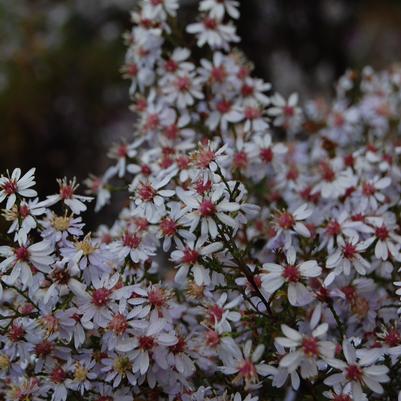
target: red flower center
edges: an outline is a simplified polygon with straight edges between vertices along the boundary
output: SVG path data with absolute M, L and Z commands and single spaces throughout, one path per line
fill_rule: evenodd
M 111 290 L 104 288 L 100 288 L 95 290 L 94 290 L 92 294 L 92 303 L 98 307 L 102 307 L 106 305 L 109 301 L 110 300 Z
M 389 236 L 389 230 L 383 225 L 380 227 L 376 228 L 375 233 L 376 237 L 383 241 L 387 239 Z
M 66 378 L 66 373 L 61 367 L 57 367 L 56 369 L 55 367 L 51 373 L 51 379 L 54 383 L 59 384 L 63 382 Z
M 220 66 L 218 67 L 214 67 L 211 72 L 211 75 L 212 79 L 218 82 L 224 82 L 225 79 L 227 74 L 226 73 L 224 66 Z
M 304 338 L 302 342 L 302 344 L 303 350 L 305 355 L 309 357 L 318 357 L 319 355 L 319 351 L 318 342 L 316 338 L 312 337 L 308 338 Z
M 300 277 L 301 277 L 299 270 L 296 265 L 295 266 L 290 265 L 285 267 L 283 272 L 282 275 L 288 282 L 293 282 L 295 283 L 300 281 Z
M 226 100 L 221 100 L 217 105 L 217 110 L 222 114 L 228 113 L 231 109 L 231 105 L 232 105 L 230 101 Z
M 23 339 L 25 335 L 25 330 L 22 325 L 19 325 L 14 323 L 8 330 L 8 335 L 9 339 L 13 342 L 17 342 Z
M 54 348 L 54 344 L 50 342 L 47 340 L 43 340 L 42 342 L 38 343 L 35 347 L 35 354 L 40 357 L 44 357 L 51 353 Z
M 250 96 L 253 95 L 254 91 L 254 88 L 250 85 L 244 84 L 241 89 L 241 92 L 244 97 Z
M 393 328 L 387 333 L 387 334 L 384 339 L 387 345 L 394 347 L 400 345 L 401 341 L 401 336 L 399 332 Z
M 218 322 L 222 319 L 224 312 L 224 308 L 221 307 L 217 305 L 214 305 L 209 308 L 209 312 L 210 318 L 211 320 L 214 324 Z
M 167 72 L 172 72 L 170 73 L 177 71 L 178 67 L 178 64 L 172 59 L 170 59 L 165 62 L 165 68 Z
M 139 246 L 141 242 L 141 238 L 138 236 L 134 234 L 126 233 L 123 238 L 123 242 L 124 246 L 135 249 Z
M 238 151 L 234 156 L 234 161 L 233 159 L 234 166 L 238 169 L 245 169 L 248 164 L 248 158 L 247 154 L 243 151 Z
M 143 336 L 139 338 L 139 347 L 145 350 L 150 350 L 154 345 L 154 338 L 150 336 Z
M 369 196 L 370 196 L 374 195 L 376 191 L 375 187 L 371 183 L 365 182 L 362 187 L 362 188 L 364 195 Z
M 14 250 L 17 260 L 21 261 L 25 261 L 28 260 L 29 256 L 29 252 L 27 248 L 23 246 L 22 246 Z
M 164 293 L 161 289 L 157 288 L 154 288 L 148 292 L 148 299 L 150 304 L 158 308 L 163 307 L 166 303 L 166 297 Z
M 340 234 L 341 232 L 341 227 L 339 223 L 335 220 L 331 220 L 327 225 L 326 230 L 327 234 L 331 236 L 335 236 Z
M 189 264 L 194 264 L 198 261 L 199 255 L 199 253 L 195 250 L 187 248 L 183 251 L 184 254 L 182 258 L 182 263 Z
M 208 29 L 210 30 L 214 30 L 216 29 L 218 25 L 216 20 L 211 18 L 206 17 L 203 21 L 203 25 Z
M 60 195 L 62 199 L 71 199 L 74 193 L 74 190 L 72 186 L 70 185 L 62 185 L 60 188 Z
M 278 218 L 278 224 L 281 228 L 286 229 L 291 229 L 295 224 L 295 219 L 292 214 L 291 214 L 288 212 L 283 212 Z
M 182 337 L 178 337 L 178 340 L 176 344 L 170 347 L 172 352 L 172 353 L 176 354 L 184 352 L 186 347 L 186 342 L 184 338 Z
M 346 243 L 343 249 L 343 254 L 345 258 L 350 259 L 354 258 L 357 253 L 357 249 L 356 248 L 353 244 L 349 243 Z
M 213 216 L 216 212 L 216 207 L 211 200 L 205 199 L 200 204 L 199 208 L 199 212 L 202 217 L 208 217 Z
M 264 163 L 270 163 L 273 159 L 273 152 L 271 148 L 264 148 L 260 150 L 260 157 Z
M 138 195 L 144 202 L 148 202 L 151 201 L 154 197 L 156 193 L 156 192 L 150 184 L 142 184 L 138 191 Z
M 128 327 L 128 323 L 124 315 L 120 314 L 116 314 L 110 322 L 109 321 L 108 327 L 109 329 L 119 335 L 120 335 L 124 334 Z
M 190 87 L 190 79 L 187 77 L 178 77 L 176 81 L 176 86 L 179 91 L 184 92 L 188 91 Z
M 173 219 L 166 217 L 160 223 L 160 228 L 162 232 L 165 236 L 174 236 L 177 230 L 177 225 L 175 221 Z
M 220 338 L 218 334 L 218 333 L 213 330 L 208 330 L 208 331 L 206 334 L 206 344 L 211 347 L 213 348 L 219 345 L 220 343 Z
M 346 378 L 350 381 L 361 381 L 363 374 L 363 372 L 361 368 L 357 365 L 354 364 L 349 366 L 346 369 Z
M 255 377 L 256 373 L 256 369 L 254 365 L 251 360 L 246 360 L 241 366 L 239 370 L 240 375 L 245 378 L 248 379 Z
M 15 180 L 10 180 L 6 182 L 5 182 L 1 188 L 7 195 L 10 195 L 16 192 L 17 192 L 17 184 Z

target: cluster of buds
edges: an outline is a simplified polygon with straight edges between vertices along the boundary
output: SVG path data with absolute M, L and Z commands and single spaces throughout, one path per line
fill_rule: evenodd
M 252 67 L 233 45 L 239 41 L 233 20 L 239 19 L 237 0 L 200 0 L 198 21 L 182 28 L 177 24 L 178 0 L 144 0 L 132 14 L 133 28 L 126 36 L 128 47 L 123 73 L 130 81 L 131 107 L 137 117 L 133 137 L 110 148 L 112 163 L 103 175 L 87 178 L 87 195 L 80 195 L 76 181 L 58 180 L 59 192 L 40 201 L 34 188 L 34 169 L 22 176 L 19 168 L 0 178 L 0 199 L 9 228 L 0 251 L 0 398 L 10 401 L 61 401 L 72 400 L 109 401 L 158 400 L 181 401 L 334 400 L 339 401 L 396 400 L 401 389 L 401 309 L 398 266 L 401 261 L 401 148 L 397 137 L 400 130 L 401 70 L 396 68 L 378 73 L 367 67 L 359 74 L 349 71 L 339 81 L 332 104 L 312 100 L 299 107 L 296 93 L 286 98 L 271 91 L 271 85 L 252 75 Z M 126 195 L 126 203 L 111 226 L 101 225 L 95 232 L 87 233 L 81 216 L 94 195 L 97 211 L 112 202 L 116 190 Z

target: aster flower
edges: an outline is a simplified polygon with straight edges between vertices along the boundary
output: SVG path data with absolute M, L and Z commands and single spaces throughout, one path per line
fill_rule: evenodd
M 332 386 L 332 385 L 349 383 L 351 386 L 351 392 L 352 396 L 355 401 L 365 401 L 367 398 L 363 391 L 365 386 L 370 390 L 378 394 L 382 394 L 384 391 L 381 383 L 385 383 L 389 381 L 389 378 L 387 374 L 389 370 L 386 366 L 375 364 L 374 361 L 369 363 L 361 363 L 358 357 L 358 352 L 346 338 L 343 342 L 342 347 L 345 360 L 331 359 L 328 363 L 336 369 L 341 371 L 330 376 L 325 380 L 325 384 Z
M 21 169 L 15 168 L 10 177 L 0 176 L 0 202 L 3 202 L 7 197 L 6 209 L 11 209 L 14 205 L 17 199 L 17 195 L 24 197 L 35 197 L 37 194 L 37 192 L 30 188 L 36 184 L 34 175 L 35 171 L 35 168 L 30 169 L 28 172 L 21 177 Z
M 262 287 L 267 293 L 272 294 L 285 284 L 288 286 L 287 294 L 290 304 L 295 306 L 304 305 L 311 301 L 311 295 L 305 286 L 302 282 L 303 280 L 314 277 L 318 277 L 322 271 L 321 267 L 313 260 L 307 261 L 297 264 L 296 261 L 296 250 L 292 247 L 287 250 L 286 255 L 287 264 L 284 266 L 274 263 L 264 263 L 262 274 L 261 273 Z

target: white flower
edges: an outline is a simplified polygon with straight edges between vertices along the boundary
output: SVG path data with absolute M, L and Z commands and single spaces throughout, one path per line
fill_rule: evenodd
M 200 196 L 192 191 L 185 191 L 181 188 L 177 188 L 177 195 L 191 211 L 186 214 L 187 225 L 190 226 L 190 231 L 192 232 L 198 227 L 199 223 L 201 227 L 201 236 L 206 239 L 209 235 L 213 240 L 218 234 L 218 228 L 215 219 L 219 220 L 222 223 L 236 230 L 239 225 L 235 218 L 230 215 L 230 213 L 240 211 L 240 204 L 226 200 L 224 193 L 225 189 L 223 183 L 209 196 Z
M 210 17 L 222 20 L 226 12 L 231 18 L 238 19 L 239 17 L 239 13 L 238 9 L 239 5 L 239 2 L 235 0 L 202 0 L 199 5 L 199 10 L 203 12 L 209 12 Z
M 213 49 L 227 48 L 229 42 L 238 42 L 239 38 L 235 32 L 235 27 L 231 24 L 224 24 L 218 19 L 207 16 L 205 16 L 201 22 L 188 25 L 186 29 L 188 33 L 195 34 L 197 37 L 197 45 L 202 48 L 206 43 Z
M 9 273 L 9 275 L 3 277 L 3 281 L 12 284 L 19 278 L 23 281 L 23 288 L 31 284 L 32 278 L 32 267 L 44 273 L 50 272 L 51 266 L 54 262 L 53 249 L 48 241 L 41 241 L 41 242 L 30 244 L 28 242 L 20 243 L 18 247 L 14 248 L 7 246 L 0 246 L 0 256 L 6 259 L 0 263 L 0 271 L 4 273 Z M 10 267 L 13 270 L 9 271 Z
M 359 241 L 359 237 L 353 237 L 346 240 L 339 236 L 338 241 L 338 246 L 334 252 L 328 256 L 326 263 L 326 267 L 330 269 L 335 269 L 325 278 L 325 284 L 326 286 L 332 283 L 336 276 L 343 274 L 348 276 L 352 273 L 351 267 L 354 267 L 357 273 L 361 275 L 366 275 L 370 263 L 359 254 L 365 251 L 369 246 L 369 241 Z
M 363 391 L 363 387 L 365 386 L 375 393 L 379 394 L 383 394 L 383 388 L 381 384 L 389 381 L 388 373 L 389 369 L 383 365 L 377 365 L 369 361 L 369 363 L 363 363 L 358 357 L 358 353 L 346 338 L 342 343 L 343 353 L 346 361 L 334 359 L 328 361 L 331 366 L 341 371 L 330 376 L 323 382 L 330 386 L 338 384 L 343 384 L 350 383 L 352 396 L 355 401 L 366 401 L 367 398 Z
M 276 337 L 275 342 L 281 346 L 290 349 L 289 353 L 280 360 L 279 366 L 288 369 L 289 374 L 300 367 L 300 373 L 303 378 L 308 378 L 317 376 L 319 368 L 319 363 L 327 358 L 333 358 L 335 351 L 335 344 L 329 341 L 323 340 L 328 330 L 328 323 L 323 323 L 315 327 L 311 327 L 312 331 L 310 335 L 302 334 L 286 325 L 281 326 L 282 332 L 287 337 Z
M 289 301 L 291 305 L 296 306 L 304 305 L 310 302 L 312 299 L 311 295 L 305 286 L 301 281 L 313 277 L 318 277 L 321 273 L 322 270 L 315 260 L 307 261 L 296 265 L 296 250 L 291 246 L 286 253 L 287 265 L 283 266 L 275 263 L 265 263 L 263 266 L 263 272 L 261 273 L 262 285 L 263 288 L 267 293 L 272 294 L 285 284 L 287 284 L 288 288 L 287 292 Z
M 11 209 L 15 203 L 17 198 L 17 194 L 23 197 L 34 197 L 37 195 L 37 191 L 29 188 L 36 184 L 34 175 L 35 171 L 35 168 L 30 169 L 26 174 L 21 177 L 21 171 L 18 167 L 12 172 L 11 177 L 0 176 L 0 203 L 7 198 L 6 209 Z
M 81 195 L 76 195 L 75 192 L 79 185 L 77 184 L 75 178 L 69 181 L 65 178 L 62 180 L 57 180 L 59 187 L 59 193 L 57 194 L 48 196 L 46 201 L 42 202 L 43 206 L 51 206 L 61 201 L 68 207 L 70 208 L 73 213 L 78 215 L 87 209 L 86 205 L 84 203 L 92 200 L 94 198 L 90 197 Z
M 270 116 L 274 117 L 274 126 L 283 126 L 290 129 L 296 128 L 300 121 L 301 117 L 301 109 L 297 106 L 298 100 L 298 94 L 295 93 L 291 94 L 287 102 L 280 94 L 276 93 L 271 98 L 272 107 L 269 108 L 267 112 Z
M 220 368 L 220 370 L 227 375 L 237 374 L 233 381 L 236 384 L 241 384 L 245 381 L 245 389 L 249 388 L 251 385 L 259 382 L 259 376 L 265 376 L 271 373 L 267 365 L 262 362 L 258 362 L 261 358 L 264 352 L 265 348 L 264 346 L 260 344 L 252 351 L 252 341 L 248 340 L 244 345 L 242 350 L 238 348 L 233 358 L 229 360 L 228 365 Z

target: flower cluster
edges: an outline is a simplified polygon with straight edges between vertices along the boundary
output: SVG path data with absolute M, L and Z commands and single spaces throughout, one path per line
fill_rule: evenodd
M 0 398 L 7 400 L 63 401 L 78 399 L 97 401 L 169 400 L 182 401 L 256 401 L 260 399 L 362 401 L 370 399 L 395 400 L 401 389 L 401 310 L 398 265 L 401 260 L 401 149 L 397 136 L 400 130 L 401 70 L 396 68 L 378 73 L 367 67 L 359 74 L 349 71 L 340 79 L 332 105 L 310 100 L 301 109 L 296 93 L 286 98 L 271 91 L 271 85 L 253 76 L 250 64 L 232 44 L 239 41 L 233 20 L 239 18 L 237 0 L 200 0 L 198 20 L 182 29 L 177 25 L 178 0 L 144 0 L 132 14 L 134 26 L 126 36 L 128 50 L 122 74 L 130 80 L 131 107 L 137 117 L 133 138 L 115 145 L 108 153 L 113 162 L 103 175 L 87 178 L 87 195 L 82 195 L 75 180 L 58 180 L 59 192 L 40 200 L 34 190 L 34 169 L 22 176 L 19 169 L 0 178 L 0 201 L 4 204 L 3 216 L 9 227 L 0 254 Z M 94 233 L 87 232 L 81 215 L 95 196 L 97 211 L 113 200 L 112 194 L 120 189 L 127 198 L 112 226 L 101 225 Z

